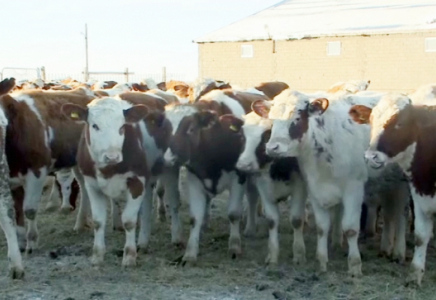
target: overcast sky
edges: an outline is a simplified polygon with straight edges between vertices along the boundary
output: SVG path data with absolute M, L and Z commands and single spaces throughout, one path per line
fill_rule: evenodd
M 197 76 L 197 45 L 192 40 L 212 31 L 244 18 L 279 2 L 280 0 L 106 0 L 75 0 L 71 1 L 51 0 L 22 0 L 16 1 L 0 0 L 0 69 L 7 67 L 36 67 L 45 66 L 48 73 L 81 73 L 85 65 L 84 28 L 86 22 L 88 26 L 89 46 L 89 61 L 90 71 L 122 71 L 127 67 L 137 73 L 159 72 L 164 65 L 169 72 L 183 73 Z

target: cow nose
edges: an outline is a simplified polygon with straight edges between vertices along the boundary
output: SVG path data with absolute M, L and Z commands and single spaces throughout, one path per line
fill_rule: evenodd
M 105 163 L 112 164 L 119 163 L 121 160 L 121 154 L 119 153 L 106 153 L 104 156 Z
M 248 172 L 253 171 L 253 163 L 251 162 L 239 162 L 237 165 L 237 169 L 242 170 L 240 171 Z
M 266 147 L 266 151 L 268 155 L 276 155 L 279 151 L 279 149 L 280 147 L 278 143 L 273 143 L 269 144 L 269 142 Z

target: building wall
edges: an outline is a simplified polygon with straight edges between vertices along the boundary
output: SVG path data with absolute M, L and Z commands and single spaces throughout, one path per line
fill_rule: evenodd
M 436 30 L 432 31 L 406 34 L 398 34 L 328 38 L 322 38 L 286 41 L 264 41 L 213 43 L 199 44 L 199 75 L 203 77 L 211 77 L 222 80 L 226 80 L 242 87 L 249 87 L 261 82 L 275 80 L 285 81 L 293 88 L 305 91 L 325 90 L 334 83 L 351 79 L 371 79 L 370 89 L 376 90 L 408 92 L 425 83 L 436 82 L 436 52 L 425 52 L 425 37 L 436 37 Z M 337 56 L 327 56 L 327 42 L 341 41 L 341 54 Z M 250 58 L 241 58 L 241 45 L 253 45 L 254 55 Z

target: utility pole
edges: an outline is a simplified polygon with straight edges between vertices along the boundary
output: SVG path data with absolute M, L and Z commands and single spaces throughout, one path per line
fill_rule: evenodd
M 86 83 L 89 79 L 89 74 L 88 57 L 88 37 L 87 24 L 85 24 L 85 35 L 84 33 L 85 39 L 85 47 L 86 63 L 84 75 L 85 79 L 85 81 Z

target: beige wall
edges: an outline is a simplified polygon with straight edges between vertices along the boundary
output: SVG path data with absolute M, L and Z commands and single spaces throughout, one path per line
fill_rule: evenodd
M 276 41 L 274 54 L 272 41 L 213 43 L 199 44 L 199 75 L 227 81 L 242 87 L 248 87 L 264 81 L 278 80 L 286 82 L 293 88 L 305 91 L 325 90 L 334 83 L 351 79 L 371 79 L 370 89 L 374 90 L 399 91 L 408 92 L 425 83 L 436 82 L 436 52 L 425 52 L 425 37 L 436 37 L 436 30 L 423 33 L 379 35 L 330 38 L 320 38 L 308 40 Z M 328 56 L 326 52 L 328 41 L 341 41 L 341 54 L 337 56 Z M 249 44 L 254 46 L 254 56 L 250 58 L 241 58 L 241 44 Z

